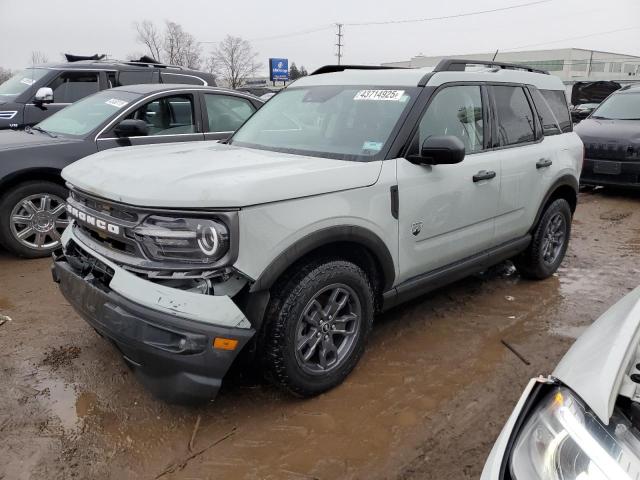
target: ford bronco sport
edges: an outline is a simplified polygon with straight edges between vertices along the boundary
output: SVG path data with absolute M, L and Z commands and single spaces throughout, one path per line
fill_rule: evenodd
M 524 278 L 543 279 L 556 272 L 567 249 L 583 157 L 583 145 L 572 129 L 561 80 L 543 72 L 507 64 L 445 60 L 432 70 L 326 66 L 289 86 L 259 110 L 227 142 L 136 147 L 99 152 L 62 170 L 71 192 L 67 209 L 74 222 L 65 230 L 52 272 L 67 300 L 100 334 L 112 340 L 147 388 L 171 402 L 210 398 L 216 395 L 226 372 L 240 351 L 257 361 L 270 381 L 298 396 L 316 395 L 341 383 L 361 358 L 376 313 L 506 259 L 513 259 Z

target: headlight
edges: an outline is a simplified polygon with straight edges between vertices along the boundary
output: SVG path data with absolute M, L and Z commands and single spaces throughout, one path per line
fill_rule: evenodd
M 152 259 L 161 261 L 166 260 L 195 264 L 211 264 L 222 258 L 229 251 L 229 231 L 226 225 L 220 221 L 209 219 L 164 217 L 160 216 L 150 216 L 139 226 L 133 229 L 135 237 L 140 243 L 145 251 Z
M 616 411 L 612 417 L 608 426 L 604 425 L 583 403 L 566 388 L 558 388 L 543 400 L 526 424 L 518 437 L 512 453 L 510 469 L 513 480 L 623 480 L 640 478 L 640 441 L 637 431 L 623 415 Z

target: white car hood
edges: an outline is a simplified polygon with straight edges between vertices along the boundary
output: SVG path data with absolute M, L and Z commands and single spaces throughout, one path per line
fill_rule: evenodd
M 607 424 L 613 412 L 616 399 L 622 389 L 634 391 L 636 386 L 628 377 L 628 373 L 633 373 L 637 357 L 638 345 L 640 341 L 640 286 L 624 297 L 611 307 L 588 328 L 577 340 L 557 366 L 552 375 L 564 383 L 581 397 L 601 420 Z
M 211 142 L 196 142 L 119 148 L 93 154 L 65 168 L 62 173 L 63 178 L 77 188 L 98 196 L 131 205 L 178 208 L 212 208 L 241 207 L 368 186 L 377 182 L 383 162 L 356 162 L 280 153 L 232 146 Z

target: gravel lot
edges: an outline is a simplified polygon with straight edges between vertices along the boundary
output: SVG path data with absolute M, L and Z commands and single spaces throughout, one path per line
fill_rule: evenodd
M 640 196 L 599 190 L 581 194 L 568 255 L 558 275 L 540 283 L 521 280 L 508 263 L 395 309 L 379 318 L 363 361 L 342 386 L 315 399 L 303 401 L 290 398 L 260 381 L 248 370 L 234 372 L 215 403 L 195 408 L 170 406 L 155 400 L 138 384 L 115 350 L 72 311 L 51 280 L 48 259 L 33 261 L 18 260 L 0 251 L 0 314 L 8 317 L 0 327 L 0 479 L 56 478 L 269 479 L 476 479 L 499 431 L 529 378 L 538 374 L 548 374 L 579 333 L 620 297 L 640 283 Z M 507 342 L 528 362 L 529 366 L 503 345 Z

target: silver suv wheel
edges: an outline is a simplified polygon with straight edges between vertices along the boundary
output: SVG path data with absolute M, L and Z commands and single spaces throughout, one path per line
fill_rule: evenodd
M 53 194 L 34 194 L 21 199 L 13 208 L 10 215 L 10 226 L 13 237 L 21 244 L 31 249 L 38 250 L 49 250 L 55 248 L 60 244 L 61 234 L 68 224 L 66 213 L 66 206 L 63 199 Z

